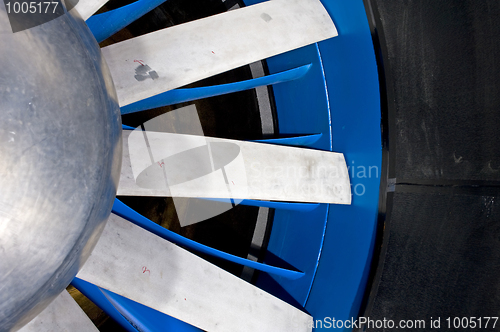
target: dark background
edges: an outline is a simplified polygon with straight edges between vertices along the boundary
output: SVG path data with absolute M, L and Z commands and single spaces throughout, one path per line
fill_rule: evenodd
M 382 189 L 387 205 L 382 210 L 378 243 L 365 305 L 360 315 L 374 319 L 411 320 L 426 319 L 426 330 L 430 330 L 429 319 L 441 317 L 441 329 L 445 330 L 443 321 L 448 317 L 471 317 L 500 316 L 500 149 L 498 129 L 500 125 L 500 1 L 454 1 L 366 0 L 366 6 L 378 59 L 382 96 L 382 119 L 385 164 L 388 169 L 390 187 Z M 480 330 L 500 330 L 500 322 L 492 329 L 491 321 L 488 328 Z M 368 331 L 391 330 L 373 328 Z

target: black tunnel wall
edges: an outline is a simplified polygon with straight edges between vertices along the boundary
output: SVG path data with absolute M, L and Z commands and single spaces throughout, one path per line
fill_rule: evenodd
M 446 318 L 500 316 L 500 134 L 500 1 L 464 0 L 415 1 L 403 0 L 366 0 L 366 5 L 380 67 L 383 117 L 382 121 L 385 146 L 384 161 L 388 168 L 388 187 L 382 190 L 387 196 L 385 217 L 381 219 L 380 238 L 365 307 L 360 315 L 376 320 L 425 320 L 425 330 L 430 330 L 429 320 L 441 317 L 441 329 L 447 329 Z M 391 328 L 369 328 L 365 326 L 359 330 L 387 331 Z M 492 321 L 486 329 L 481 330 L 500 330 L 500 321 L 492 329 Z

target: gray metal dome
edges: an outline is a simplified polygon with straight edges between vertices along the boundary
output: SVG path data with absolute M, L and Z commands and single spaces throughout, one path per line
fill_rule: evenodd
M 3 2 L 0 6 L 0 57 L 2 64 L 0 77 L 0 223 L 0 331 L 15 330 L 37 314 L 68 285 L 92 250 L 110 213 L 115 193 L 121 165 L 121 120 L 114 87 L 106 64 L 101 55 L 98 45 L 82 19 L 76 16 L 74 11 L 31 29 L 12 33 Z

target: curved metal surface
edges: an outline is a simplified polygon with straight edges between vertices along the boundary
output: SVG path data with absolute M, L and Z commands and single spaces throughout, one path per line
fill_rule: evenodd
M 375 54 L 363 1 L 331 1 L 323 0 L 323 4 L 339 28 L 339 38 L 318 44 L 318 49 L 322 57 L 329 101 L 331 105 L 331 126 L 333 150 L 343 152 L 349 167 L 352 195 L 352 205 L 347 209 L 339 208 L 335 205 L 330 205 L 322 250 L 319 258 L 317 272 L 305 307 L 317 320 L 323 320 L 327 317 L 345 321 L 357 317 L 365 290 L 373 251 L 376 232 L 382 157 L 381 145 L 380 110 L 380 93 Z
M 0 81 L 0 189 L 0 331 L 16 330 L 42 310 L 68 285 L 92 250 L 108 218 L 115 195 L 121 163 L 121 120 L 114 87 L 98 46 L 82 19 L 73 11 L 44 24 L 14 34 L 9 26 L 4 4 L 0 3 L 0 57 L 2 64 Z

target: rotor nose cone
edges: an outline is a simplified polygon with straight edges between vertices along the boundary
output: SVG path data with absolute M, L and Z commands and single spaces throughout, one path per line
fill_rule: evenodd
M 70 282 L 87 258 L 97 241 L 111 210 L 121 166 L 121 119 L 115 91 L 107 66 L 101 55 L 99 47 L 83 20 L 71 12 L 36 27 L 15 33 L 10 29 L 5 6 L 0 2 L 0 170 L 0 331 L 16 330 L 44 309 Z

